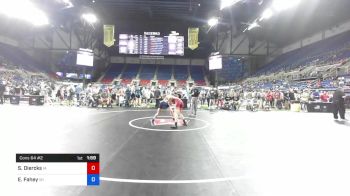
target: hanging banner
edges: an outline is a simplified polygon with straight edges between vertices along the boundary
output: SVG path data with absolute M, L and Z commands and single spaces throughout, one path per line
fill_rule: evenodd
M 110 47 L 114 45 L 114 40 L 115 42 L 114 35 L 114 25 L 104 25 L 104 45 L 107 45 L 105 46 Z
M 196 47 L 197 49 L 199 44 L 198 40 L 199 28 L 188 28 L 188 47 L 192 50 L 196 49 Z

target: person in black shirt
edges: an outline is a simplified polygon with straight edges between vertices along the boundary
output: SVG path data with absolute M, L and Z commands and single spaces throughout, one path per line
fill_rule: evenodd
M 344 120 L 345 120 L 345 104 L 344 99 L 345 101 L 345 96 L 344 89 L 341 87 L 334 92 L 333 97 L 333 104 L 332 102 L 333 108 L 333 115 L 335 120 L 339 119 L 338 118 L 338 112 L 339 114 L 341 119 Z
M 293 90 L 290 90 L 289 93 L 289 100 L 292 102 L 296 101 L 295 100 L 295 94 Z
M 156 108 L 160 107 L 159 106 L 160 101 L 161 97 L 161 92 L 159 88 L 158 86 L 154 93 L 154 97 L 156 101 Z
M 130 103 L 131 91 L 129 87 L 127 87 L 127 89 L 125 91 L 126 101 L 126 105 L 124 106 L 129 107 L 130 107 Z
M 160 98 L 161 94 L 160 90 L 161 89 L 157 88 L 154 93 L 154 97 L 157 99 L 160 99 L 161 97 Z
M 214 91 L 214 100 L 215 98 L 214 102 L 218 107 L 219 103 L 218 105 L 219 97 L 219 92 L 217 88 L 215 88 Z
M 210 108 L 210 91 L 208 90 L 205 95 L 207 102 L 208 108 Z
M 196 116 L 198 105 L 198 98 L 200 93 L 198 88 L 192 88 L 191 93 L 191 114 L 195 116 Z
M 215 89 L 213 88 L 209 91 L 210 101 L 209 109 L 212 109 L 214 104 L 216 103 L 216 99 L 214 98 L 216 98 L 216 94 L 217 94 Z
M 0 104 L 3 104 L 4 102 L 4 98 L 5 86 L 1 80 L 0 83 Z

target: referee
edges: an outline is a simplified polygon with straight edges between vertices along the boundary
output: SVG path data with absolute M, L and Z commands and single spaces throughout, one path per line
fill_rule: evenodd
M 198 105 L 198 98 L 200 94 L 199 89 L 194 87 L 192 87 L 191 94 L 191 115 L 196 116 Z

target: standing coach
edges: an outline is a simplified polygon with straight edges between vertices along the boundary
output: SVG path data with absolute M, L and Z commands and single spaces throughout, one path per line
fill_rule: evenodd
M 333 107 L 333 111 L 334 119 L 337 120 L 338 118 L 338 112 L 339 114 L 341 119 L 344 120 L 345 120 L 345 96 L 344 89 L 342 84 L 341 83 L 335 92 L 334 91 L 333 98 L 333 104 L 332 102 Z

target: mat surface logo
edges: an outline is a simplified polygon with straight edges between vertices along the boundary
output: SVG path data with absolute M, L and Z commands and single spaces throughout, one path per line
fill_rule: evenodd
M 169 125 L 174 125 L 174 121 L 171 119 L 155 119 L 154 122 L 153 126 Z M 178 122 L 178 126 L 183 126 L 183 122 L 181 120 Z

